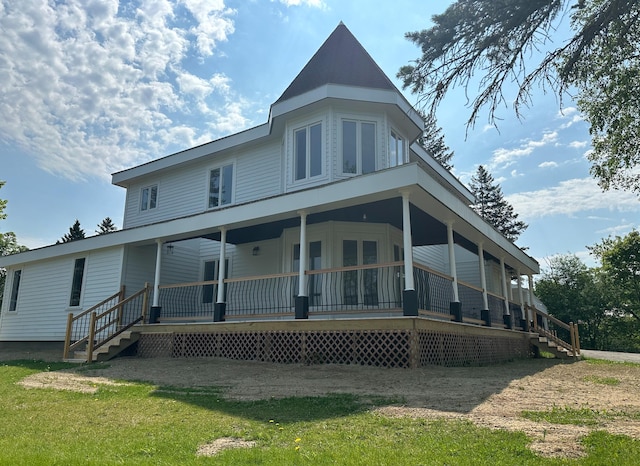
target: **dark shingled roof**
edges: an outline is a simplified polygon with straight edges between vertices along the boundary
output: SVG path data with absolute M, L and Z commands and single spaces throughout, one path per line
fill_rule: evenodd
M 305 93 L 326 84 L 335 84 L 392 90 L 397 90 L 394 85 L 343 23 L 341 22 L 276 102 L 277 103 Z

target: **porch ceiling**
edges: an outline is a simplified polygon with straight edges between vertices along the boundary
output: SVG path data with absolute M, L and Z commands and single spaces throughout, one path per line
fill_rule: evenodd
M 401 230 L 403 222 L 402 215 L 402 198 L 396 197 L 358 205 L 345 207 L 309 214 L 307 218 L 307 226 L 331 221 L 373 223 L 389 224 Z M 411 203 L 410 209 L 413 246 L 438 245 L 447 243 L 447 226 Z M 300 225 L 300 218 L 297 216 L 281 220 L 229 230 L 227 234 L 227 242 L 234 244 L 242 244 L 279 238 L 285 229 L 296 227 Z M 477 255 L 478 250 L 474 243 L 456 232 L 454 232 L 454 242 Z M 202 236 L 203 238 L 220 241 L 220 231 Z M 485 252 L 485 259 L 497 259 Z

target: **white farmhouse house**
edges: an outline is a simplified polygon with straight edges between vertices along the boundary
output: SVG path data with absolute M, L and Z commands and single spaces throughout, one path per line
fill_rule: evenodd
M 131 296 L 149 284 L 149 299 L 144 302 L 139 329 L 164 328 L 164 333 L 178 334 L 176 325 L 199 322 L 211 333 L 217 323 L 229 333 L 231 323 L 283 322 L 302 323 L 411 317 L 482 329 L 500 327 L 503 336 L 532 319 L 522 313 L 522 289 L 511 281 L 539 273 L 539 264 L 483 220 L 469 206 L 475 201 L 469 191 L 415 142 L 423 130 L 423 120 L 345 26 L 341 22 L 270 109 L 268 121 L 259 126 L 113 174 L 112 183 L 126 189 L 123 228 L 119 231 L 0 258 L 0 266 L 7 269 L 5 296 L 0 315 L 0 341 L 64 341 L 70 312 L 76 316 L 100 303 Z

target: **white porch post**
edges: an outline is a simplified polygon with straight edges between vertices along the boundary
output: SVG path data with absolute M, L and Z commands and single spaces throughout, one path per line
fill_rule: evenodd
M 455 321 L 459 322 L 463 322 L 462 307 L 462 303 L 460 302 L 459 293 L 457 273 L 455 254 L 453 228 L 453 221 L 447 221 L 447 237 L 450 272 L 453 279 L 452 285 L 453 293 L 453 302 L 450 303 L 450 313 L 455 316 Z
M 453 284 L 452 282 L 453 290 L 454 302 L 459 302 L 459 295 L 457 274 L 456 265 L 454 244 L 453 227 L 453 222 L 449 221 L 447 224 L 448 253 L 450 266 L 450 272 L 453 279 Z
M 507 281 L 506 276 L 506 268 L 504 258 L 501 257 L 500 262 L 503 293 L 504 303 L 504 316 L 505 324 L 510 328 L 512 328 L 511 316 L 509 306 L 509 297 Z
M 218 272 L 218 279 L 217 298 L 214 307 L 214 316 L 213 318 L 214 322 L 220 322 L 225 320 L 226 307 L 225 296 L 225 286 L 224 279 L 226 275 L 226 239 L 227 229 L 224 225 L 219 228 L 221 234 L 220 241 Z
M 520 271 L 521 270 L 517 270 L 517 278 L 518 298 L 521 310 L 521 317 L 525 322 L 523 326 L 523 330 L 526 331 L 528 327 L 526 323 L 527 319 L 525 312 L 525 304 L 523 295 L 522 282 L 522 277 Z
M 530 322 L 535 329 L 537 326 L 537 322 L 535 321 L 536 317 L 532 309 L 534 305 L 534 295 L 533 291 L 534 285 L 532 274 L 528 274 L 528 283 L 529 305 L 529 313 L 528 317 Z
M 489 309 L 486 279 L 485 263 L 484 256 L 483 244 L 481 241 L 478 245 L 479 266 L 481 285 L 482 288 L 483 306 L 484 311 Z
M 306 278 L 307 260 L 308 255 L 307 248 L 307 211 L 300 211 L 300 249 L 298 285 L 298 294 L 295 300 L 295 319 L 307 319 L 308 317 L 309 302 L 307 294 Z
M 163 244 L 162 240 L 158 239 L 156 241 L 156 258 L 154 279 L 153 294 L 152 306 L 149 318 L 149 323 L 157 323 L 160 316 L 161 308 L 159 305 L 159 285 L 161 277 L 161 272 L 162 250 Z
M 404 316 L 418 316 L 418 302 L 413 273 L 413 256 L 410 211 L 410 191 L 401 191 L 402 199 L 403 225 L 404 270 L 405 281 L 402 304 Z
M 409 201 L 410 193 L 405 191 L 402 194 L 403 220 L 403 237 L 404 259 L 405 290 L 415 290 L 415 286 L 413 272 L 412 236 L 411 231 L 410 206 Z

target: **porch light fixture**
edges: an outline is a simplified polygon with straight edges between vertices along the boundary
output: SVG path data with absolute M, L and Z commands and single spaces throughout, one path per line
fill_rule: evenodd
M 166 251 L 168 255 L 173 255 L 174 245 L 172 244 L 168 244 L 166 247 Z
M 365 222 L 367 221 L 367 216 L 365 212 L 362 216 L 362 221 Z
M 260 253 L 260 248 L 259 246 L 255 246 L 252 251 L 252 255 L 254 256 L 258 256 Z

